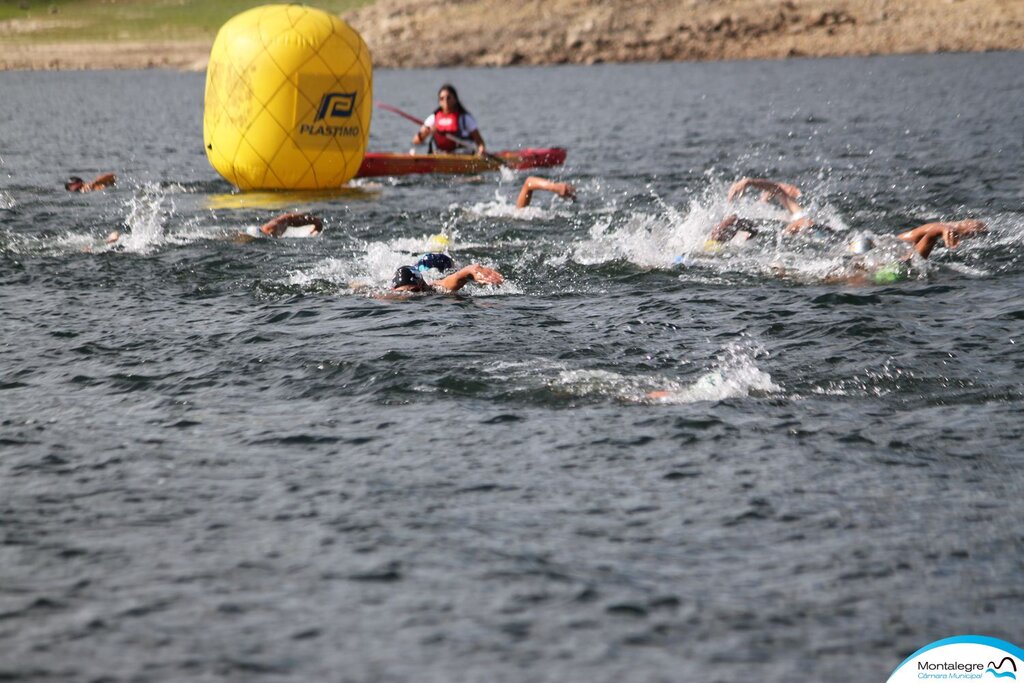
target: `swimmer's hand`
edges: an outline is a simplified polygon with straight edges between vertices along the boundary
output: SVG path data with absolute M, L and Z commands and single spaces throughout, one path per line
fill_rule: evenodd
M 574 186 L 568 183 L 556 183 L 557 188 L 556 192 L 559 197 L 575 202 L 577 198 L 576 192 Z
M 942 237 L 946 247 L 949 249 L 953 249 L 961 242 L 961 236 L 958 230 L 950 225 L 943 228 Z
M 467 271 L 470 278 L 478 284 L 487 285 L 499 285 L 504 282 L 504 278 L 497 271 L 479 264 L 473 264 L 461 270 Z
M 731 202 L 743 194 L 746 190 L 750 182 L 749 178 L 744 177 L 732 185 L 729 190 L 727 196 L 727 200 Z
M 761 201 L 767 202 L 781 195 L 793 200 L 798 198 L 803 194 L 797 187 L 791 184 L 764 179 L 744 177 L 731 186 L 727 196 L 728 201 L 732 201 L 740 196 L 750 188 L 762 190 Z
M 968 237 L 971 234 L 976 234 L 989 231 L 983 222 L 979 220 L 970 219 L 968 220 L 959 220 L 954 223 L 949 223 L 947 227 L 942 230 L 942 240 L 946 243 L 946 247 L 951 249 L 959 243 L 959 239 Z M 950 237 L 954 240 L 954 244 L 949 244 Z

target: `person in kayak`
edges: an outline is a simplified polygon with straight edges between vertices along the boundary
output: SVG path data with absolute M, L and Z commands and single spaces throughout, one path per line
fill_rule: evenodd
M 478 284 L 495 286 L 503 283 L 504 279 L 498 271 L 475 263 L 458 270 L 440 279 L 427 281 L 422 275 L 420 269 L 415 266 L 402 266 L 397 269 L 393 278 L 391 293 L 401 295 L 420 293 L 453 293 L 461 289 L 470 282 L 474 282 Z
M 419 145 L 429 140 L 428 152 L 433 153 L 435 149 L 445 153 L 457 153 L 461 151 L 474 150 L 478 156 L 486 156 L 486 145 L 479 131 L 477 122 L 470 112 L 463 107 L 454 86 L 445 83 L 440 89 L 438 95 L 438 108 L 424 121 L 422 126 L 413 139 L 413 145 Z
M 90 182 L 86 183 L 81 177 L 75 176 L 69 177 L 64 186 L 67 191 L 71 192 L 84 193 L 104 189 L 115 184 L 116 180 L 115 174 L 111 173 L 106 173 L 98 176 Z
M 558 196 L 571 201 L 575 201 L 576 197 L 575 189 L 571 184 L 563 182 L 554 182 L 541 177 L 531 176 L 524 181 L 516 202 L 516 208 L 524 208 L 530 205 L 534 191 L 540 190 L 554 193 Z

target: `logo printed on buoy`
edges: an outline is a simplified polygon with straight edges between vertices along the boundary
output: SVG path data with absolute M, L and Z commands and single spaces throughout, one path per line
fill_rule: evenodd
M 351 117 L 355 104 L 356 96 L 356 92 L 344 93 L 332 92 L 334 93 L 327 93 L 323 96 L 316 116 L 314 122 L 322 120 L 329 116 L 332 117 L 347 118 Z
M 296 133 L 295 141 L 298 146 L 318 149 L 331 137 L 338 146 L 347 148 L 363 140 L 363 130 L 358 119 L 357 112 L 359 104 L 362 100 L 362 84 L 358 79 L 350 77 L 335 78 L 304 74 L 299 76 L 300 91 L 309 94 L 320 93 L 318 101 L 297 96 L 295 113 Z

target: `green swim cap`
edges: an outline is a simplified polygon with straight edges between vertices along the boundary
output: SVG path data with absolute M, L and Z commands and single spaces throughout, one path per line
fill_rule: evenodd
M 897 263 L 895 264 L 889 264 L 880 268 L 873 273 L 872 279 L 875 284 L 890 284 L 908 279 L 909 273 L 907 269 L 901 264 Z

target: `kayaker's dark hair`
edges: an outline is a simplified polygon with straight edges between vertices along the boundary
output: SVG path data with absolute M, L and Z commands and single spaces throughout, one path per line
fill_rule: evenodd
M 454 96 L 457 104 L 457 110 L 459 114 L 467 114 L 471 113 L 463 106 L 460 96 L 454 86 L 449 83 L 445 83 L 438 89 L 438 97 L 443 92 L 447 90 Z M 439 107 L 435 113 L 441 111 Z

